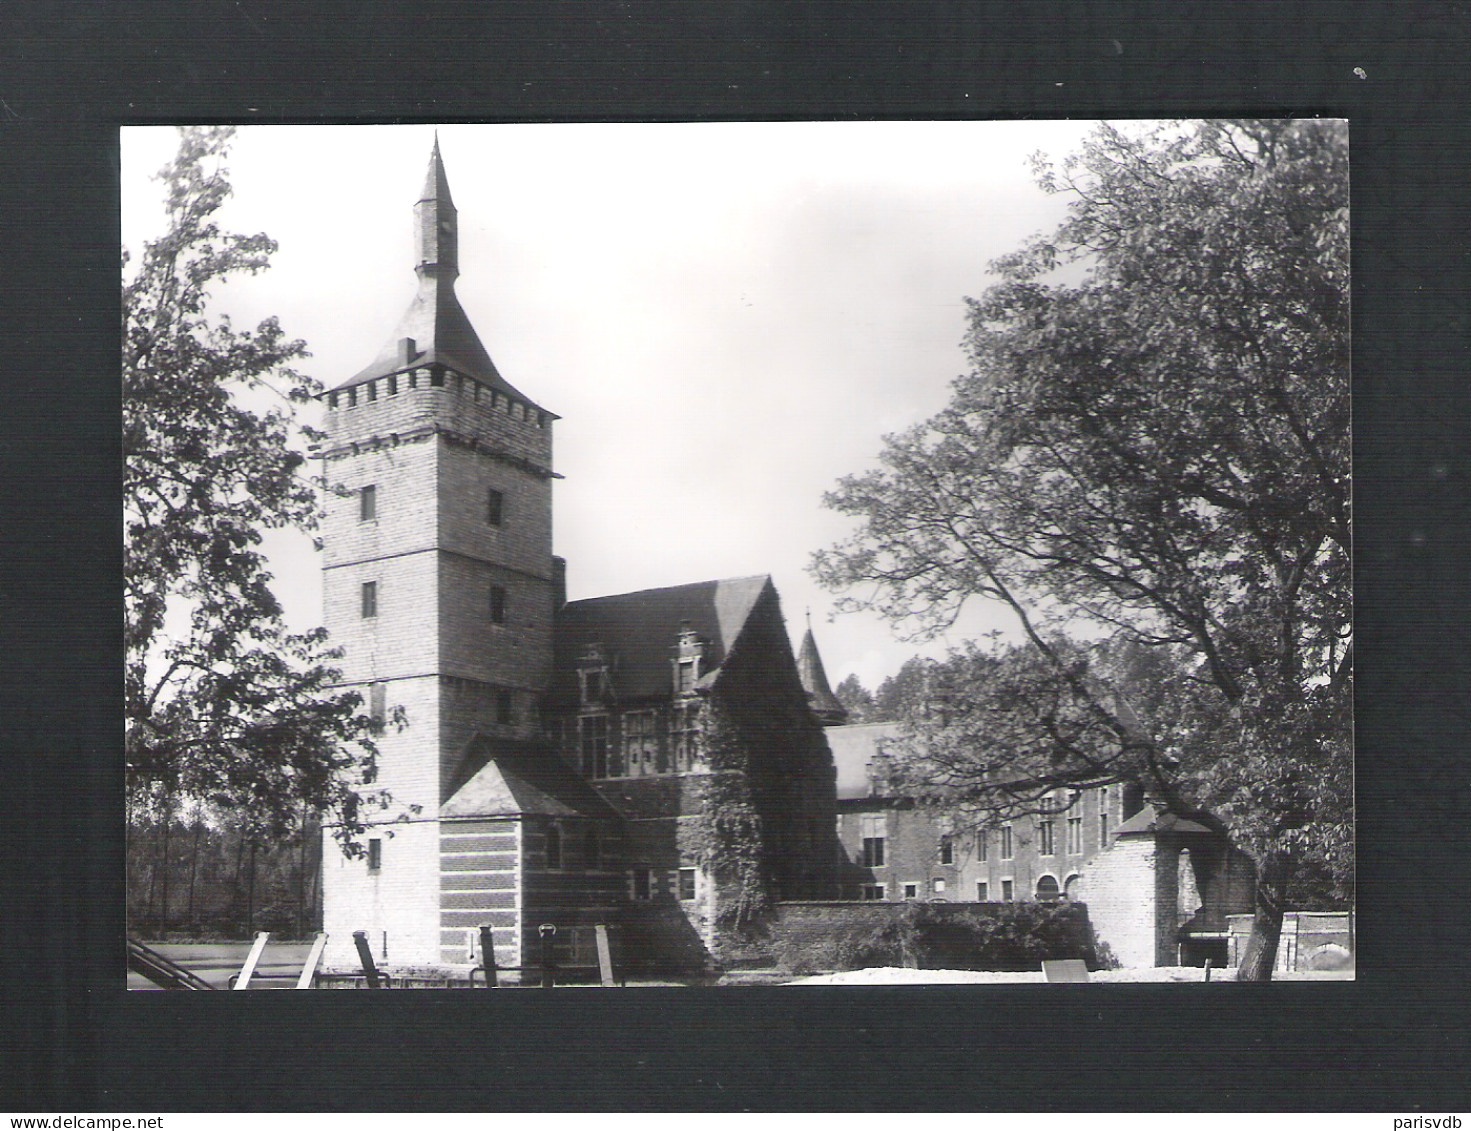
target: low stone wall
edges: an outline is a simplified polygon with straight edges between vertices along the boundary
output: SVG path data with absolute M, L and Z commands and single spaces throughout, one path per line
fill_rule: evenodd
M 1274 970 L 1280 972 L 1344 969 L 1353 965 L 1354 943 L 1353 910 L 1331 912 L 1290 911 L 1285 913 Z M 1230 963 L 1238 966 L 1252 931 L 1253 915 L 1228 916 Z

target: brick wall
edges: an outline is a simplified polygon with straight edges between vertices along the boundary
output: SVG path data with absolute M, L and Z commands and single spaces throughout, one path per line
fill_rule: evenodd
M 329 937 L 324 960 L 328 966 L 357 967 L 358 959 L 352 937 L 354 930 L 366 930 L 376 961 L 394 963 L 431 963 L 439 960 L 438 916 L 438 871 L 439 849 L 438 821 L 395 824 L 368 834 L 381 840 L 382 866 L 371 872 L 365 859 L 347 860 L 329 841 L 323 861 L 324 927 Z
M 986 901 L 1002 901 L 1004 880 L 1012 880 L 1015 901 L 1035 899 L 1037 882 L 1044 874 L 1054 877 L 1060 890 L 1076 897 L 1084 865 L 1114 839 L 1112 834 L 1139 806 L 1120 784 L 1083 790 L 1070 807 L 1053 814 L 1053 853 L 1044 855 L 1035 817 L 1023 817 L 1012 821 L 1012 857 L 1003 858 L 1000 829 L 979 830 L 973 822 L 915 808 L 902 799 L 881 797 L 849 799 L 839 803 L 838 833 L 845 860 L 843 898 L 858 899 L 863 884 L 883 883 L 887 900 L 903 900 L 906 883 L 915 885 L 916 898 L 973 901 L 980 897 L 979 881 L 985 884 Z M 874 870 L 860 867 L 863 813 L 888 813 L 888 834 L 885 866 Z M 1080 819 L 1081 851 L 1069 851 L 1068 820 Z M 940 843 L 948 835 L 953 859 L 950 865 L 941 864 Z M 1108 813 L 1107 833 L 1100 815 Z M 985 836 L 985 853 L 981 853 L 980 837 Z M 936 881 L 943 881 L 944 891 L 938 890 Z
M 329 934 L 328 962 L 354 965 L 357 960 L 351 939 L 354 930 L 368 930 L 373 938 L 387 930 L 390 961 L 434 961 L 439 951 L 431 928 L 437 916 L 438 860 L 437 808 L 439 799 L 438 761 L 423 754 L 438 748 L 438 679 L 432 677 L 388 681 L 384 696 L 390 709 L 402 705 L 411 723 L 403 733 L 391 727 L 377 739 L 379 752 L 377 785 L 392 793 L 393 807 L 384 814 L 365 813 L 369 820 L 380 821 L 365 836 L 381 841 L 382 863 L 378 871 L 370 873 L 366 859 L 346 860 L 328 831 L 324 830 L 323 876 L 324 928 Z M 393 820 L 401 813 L 411 816 L 407 824 Z M 416 816 L 407 812 L 414 804 L 421 808 Z
M 1165 875 L 1159 875 L 1154 840 L 1149 837 L 1124 837 L 1085 865 L 1079 887 L 1081 897 L 1088 905 L 1090 919 L 1098 941 L 1125 967 L 1149 967 L 1157 964 L 1156 937 L 1160 884 L 1174 885 L 1177 879 L 1173 869 L 1164 869 Z M 1168 913 L 1174 915 L 1174 902 L 1171 898 Z
M 619 822 L 537 817 L 525 821 L 522 884 L 523 917 L 522 932 L 522 954 L 540 958 L 539 926 L 548 923 L 558 928 L 553 940 L 553 952 L 558 964 L 596 964 L 593 927 L 598 923 L 618 925 L 627 895 L 627 874 L 623 864 L 624 849 Z M 554 828 L 560 844 L 560 860 L 549 860 L 546 841 Z M 587 838 L 589 827 L 596 827 L 596 851 L 589 852 Z
M 520 889 L 523 872 L 522 825 L 519 819 L 454 820 L 443 821 L 437 862 L 443 891 L 432 918 L 439 926 L 436 960 L 447 962 L 464 962 L 478 942 L 467 943 L 467 932 L 473 937 L 482 923 L 492 925 L 497 964 L 507 967 L 522 964 L 521 934 L 522 919 Z

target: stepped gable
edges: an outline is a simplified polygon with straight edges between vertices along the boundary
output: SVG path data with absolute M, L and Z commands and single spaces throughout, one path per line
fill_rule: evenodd
M 577 664 L 591 646 L 597 645 L 608 661 L 609 681 L 620 699 L 668 696 L 671 689 L 671 659 L 682 631 L 692 631 L 703 644 L 701 686 L 709 686 L 730 653 L 760 597 L 775 590 L 768 574 L 620 594 L 571 602 L 558 613 L 555 634 L 555 695 L 561 704 L 574 703 L 578 700 Z
M 842 724 L 848 718 L 848 712 L 831 690 L 810 624 L 810 618 L 797 659 L 799 676 L 813 713 L 824 726 L 834 726 Z
M 559 817 L 615 818 L 617 813 L 583 778 L 572 770 L 553 752 L 537 743 L 478 736 L 468 748 L 458 786 L 439 811 L 442 818 L 494 817 L 532 815 Z
M 390 338 L 370 365 L 331 390 L 338 391 L 373 379 L 425 367 L 440 366 L 482 383 L 523 404 L 535 404 L 500 375 L 454 292 L 454 285 L 459 273 L 457 219 L 436 137 L 420 199 L 414 204 L 417 292 Z

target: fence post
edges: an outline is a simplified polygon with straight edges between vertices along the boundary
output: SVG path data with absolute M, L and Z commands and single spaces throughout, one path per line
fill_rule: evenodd
M 303 966 L 295 988 L 299 990 L 314 988 L 314 982 L 317 969 L 328 935 L 324 932 L 318 932 L 306 961 Z
M 594 927 L 601 984 L 605 987 L 611 987 L 615 986 L 608 932 L 606 924 L 599 923 Z
M 379 978 L 368 941 L 366 931 L 360 930 L 353 932 L 354 941 L 367 984 L 369 989 L 380 989 Z
M 554 924 L 544 923 L 538 927 L 541 943 L 542 988 L 552 988 L 555 983 L 555 961 L 553 943 L 557 928 Z
M 480 924 L 479 933 L 481 956 L 481 964 L 486 976 L 486 988 L 497 988 L 498 984 L 496 963 L 494 954 L 493 933 L 491 924 Z
M 236 977 L 233 988 L 237 990 L 243 990 L 247 989 L 263 952 L 264 947 L 269 937 L 269 932 L 259 932 L 256 937 L 244 964 Z

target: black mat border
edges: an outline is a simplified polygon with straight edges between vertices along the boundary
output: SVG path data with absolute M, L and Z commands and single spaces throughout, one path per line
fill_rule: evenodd
M 115 3 L 25 1 L 0 12 L 0 184 L 4 239 L 3 577 L 4 901 L 0 908 L 0 978 L 11 1001 L 0 1041 L 9 1063 L 0 1104 L 19 1110 L 946 1111 L 1466 1110 L 1467 825 L 1468 423 L 1467 7 L 1463 4 L 754 3 Z M 275 995 L 234 998 L 121 994 L 119 746 L 116 130 L 123 123 L 1141 117 L 1243 114 L 1347 116 L 1353 132 L 1361 976 L 1358 983 L 1235 988 L 1113 987 L 634 991 L 604 995 Z

